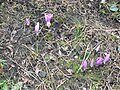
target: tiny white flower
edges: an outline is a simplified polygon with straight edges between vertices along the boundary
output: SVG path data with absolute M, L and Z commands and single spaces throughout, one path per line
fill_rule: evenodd
M 107 2 L 105 0 L 101 0 L 100 4 L 101 3 L 103 3 L 103 4 Z

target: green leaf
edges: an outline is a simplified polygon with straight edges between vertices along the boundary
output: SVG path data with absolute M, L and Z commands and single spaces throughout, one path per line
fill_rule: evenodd
M 3 88 L 1 89 L 5 90 L 9 90 L 7 84 L 4 84 Z
M 9 90 L 8 87 L 7 83 L 9 82 L 5 80 L 0 80 L 0 87 L 1 89 L 0 90 Z
M 5 82 L 6 83 L 8 82 L 4 80 L 5 81 L 0 80 L 0 87 L 4 86 Z
M 111 4 L 110 6 L 110 10 L 114 12 L 118 11 L 120 9 L 118 9 L 116 4 Z
M 117 40 L 117 37 L 116 36 L 112 36 L 112 40 Z
M 19 82 L 13 86 L 11 90 L 19 90 L 22 86 L 22 82 Z
M 78 70 L 79 66 L 78 64 L 73 64 L 73 70 L 76 71 Z

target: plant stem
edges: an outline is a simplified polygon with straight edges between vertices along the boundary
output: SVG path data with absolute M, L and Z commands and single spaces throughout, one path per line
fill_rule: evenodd
M 36 47 L 36 51 L 38 55 L 38 34 L 37 36 Z

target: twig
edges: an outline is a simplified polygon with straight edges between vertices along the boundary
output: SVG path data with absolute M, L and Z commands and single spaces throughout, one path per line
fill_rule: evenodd
M 107 31 L 105 32 L 110 31 L 112 31 L 110 32 L 115 31 L 120 31 L 120 29 L 91 29 L 91 31 L 95 30 L 96 31 Z
M 66 80 L 62 80 L 60 84 L 57 86 L 57 90 L 58 90 L 58 88 L 66 82 Z
M 40 82 L 43 80 L 38 80 L 36 77 L 26 70 L 14 60 L 7 56 L 7 58 L 13 62 L 21 68 L 21 70 L 27 73 L 37 81 Z

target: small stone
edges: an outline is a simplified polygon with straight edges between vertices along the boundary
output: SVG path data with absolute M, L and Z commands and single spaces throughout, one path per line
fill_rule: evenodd
M 84 86 L 82 90 L 87 90 Z
M 79 57 L 77 55 L 73 57 L 76 59 Z
M 105 3 L 106 1 L 105 0 L 101 0 L 100 4 L 101 3 Z
M 38 74 L 40 77 L 45 78 L 47 75 L 48 74 L 44 71 L 39 71 Z

